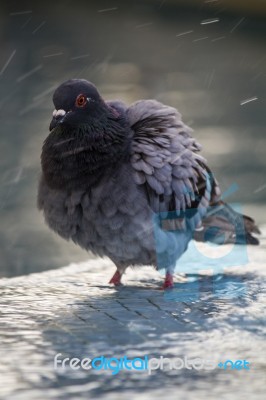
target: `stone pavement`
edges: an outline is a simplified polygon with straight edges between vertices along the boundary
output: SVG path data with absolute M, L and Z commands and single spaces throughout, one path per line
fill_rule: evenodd
M 124 278 L 125 285 L 117 290 L 107 284 L 115 268 L 109 260 L 93 260 L 77 265 L 72 265 L 60 269 L 27 276 L 0 280 L 1 306 L 0 332 L 1 336 L 0 351 L 0 397 L 5 400 L 74 399 L 95 399 L 103 398 L 109 400 L 132 399 L 204 399 L 208 398 L 231 399 L 250 398 L 254 400 L 264 399 L 266 386 L 265 306 L 266 302 L 263 293 L 266 271 L 266 229 L 264 233 L 261 247 L 249 247 L 249 262 L 247 266 L 231 269 L 224 275 L 211 276 L 208 270 L 199 277 L 199 289 L 195 290 L 195 281 L 192 276 L 187 279 L 180 277 L 172 294 L 165 294 L 158 289 L 162 282 L 162 276 L 150 268 L 129 270 Z M 250 362 L 250 370 L 227 370 L 216 368 L 212 370 L 181 369 L 177 370 L 155 370 L 149 375 L 147 371 L 122 371 L 113 376 L 110 370 L 74 370 L 69 367 L 54 369 L 54 356 L 61 352 L 63 357 L 91 358 L 103 355 L 107 357 L 151 357 L 186 358 L 193 359 L 198 358 L 218 361 L 245 359 Z M 177 297 L 180 293 L 184 295 L 184 299 Z

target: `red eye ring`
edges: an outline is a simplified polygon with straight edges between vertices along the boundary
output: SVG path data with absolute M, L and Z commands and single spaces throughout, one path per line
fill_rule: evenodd
M 75 104 L 78 107 L 84 107 L 86 105 L 87 101 L 87 99 L 85 95 L 81 94 L 79 95 L 78 95 L 76 99 Z

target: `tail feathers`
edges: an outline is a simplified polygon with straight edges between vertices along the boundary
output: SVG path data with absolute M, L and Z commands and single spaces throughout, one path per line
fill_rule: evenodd
M 261 234 L 261 232 L 255 223 L 255 222 L 252 218 L 245 215 L 241 216 L 244 218 L 244 224 L 246 232 L 258 234 Z
M 194 239 L 198 241 L 210 241 L 219 244 L 226 244 L 230 243 L 258 245 L 260 241 L 252 234 L 260 234 L 260 230 L 256 225 L 253 219 L 237 212 L 227 204 L 221 201 L 214 206 L 212 206 L 207 215 L 202 221 L 202 225 L 194 232 Z

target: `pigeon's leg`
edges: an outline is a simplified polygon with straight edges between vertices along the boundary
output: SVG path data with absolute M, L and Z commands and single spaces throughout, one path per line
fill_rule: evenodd
M 122 276 L 125 271 L 126 267 L 117 266 L 117 269 L 113 276 L 109 282 L 109 284 L 115 284 L 113 285 L 117 286 L 121 285 L 121 280 Z
M 166 268 L 166 273 L 164 282 L 162 288 L 163 290 L 168 289 L 173 289 L 174 287 L 174 278 L 173 280 L 174 272 L 174 266 L 169 266 L 171 267 Z
M 174 280 L 173 278 L 176 271 L 176 261 L 180 255 L 184 253 L 186 250 L 188 246 L 189 241 L 191 240 L 192 234 L 191 229 L 187 229 L 186 227 L 182 230 L 176 230 L 175 234 L 178 242 L 178 246 L 176 247 L 175 260 L 173 263 L 173 256 L 169 257 L 168 264 L 165 268 L 166 272 L 165 279 L 162 289 L 173 289 L 174 287 Z M 184 218 L 184 223 L 186 223 L 186 221 Z
M 171 289 L 174 288 L 173 276 L 172 274 L 167 272 L 165 278 L 162 288 L 163 290 L 167 289 Z
M 109 284 L 114 284 L 115 286 L 119 286 L 121 283 L 121 279 L 122 275 L 119 271 L 118 268 L 109 282 Z

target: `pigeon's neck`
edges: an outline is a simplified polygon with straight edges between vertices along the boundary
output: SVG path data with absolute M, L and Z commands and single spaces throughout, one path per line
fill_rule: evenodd
M 123 164 L 129 160 L 130 154 L 130 130 L 127 125 L 126 119 L 119 115 L 113 117 L 107 118 L 99 122 L 98 120 L 93 121 L 89 124 L 85 124 L 72 128 L 61 127 L 55 128 L 44 143 L 41 160 L 44 178 L 50 187 L 61 190 L 85 190 L 98 185 L 102 180 L 112 176 Z

